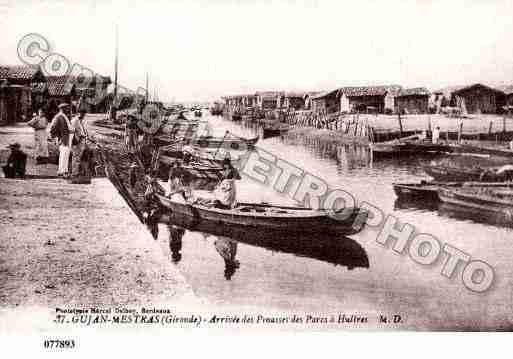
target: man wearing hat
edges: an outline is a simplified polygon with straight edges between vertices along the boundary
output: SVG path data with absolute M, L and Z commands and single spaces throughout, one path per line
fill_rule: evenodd
M 58 176 L 69 176 L 69 168 L 68 170 L 71 148 L 71 144 L 73 135 L 71 125 L 69 118 L 70 113 L 70 109 L 69 105 L 65 103 L 61 103 L 58 107 L 59 111 L 54 117 L 50 125 L 50 133 L 53 138 L 57 138 L 59 143 L 59 157 Z
M 79 110 L 79 114 L 72 119 L 71 124 L 72 129 L 73 133 L 73 137 L 71 150 L 72 156 L 72 171 L 71 176 L 73 181 L 78 183 L 78 178 L 80 174 L 80 165 L 82 161 L 82 157 L 85 147 L 86 142 L 87 134 L 83 121 L 86 112 L 84 108 Z M 82 167 L 86 168 L 87 164 Z
M 25 176 L 25 170 L 26 166 L 27 156 L 21 149 L 20 143 L 13 143 L 7 147 L 12 151 L 8 158 L 7 164 L 3 167 L 3 171 L 6 178 L 17 178 L 15 177 L 24 178 Z

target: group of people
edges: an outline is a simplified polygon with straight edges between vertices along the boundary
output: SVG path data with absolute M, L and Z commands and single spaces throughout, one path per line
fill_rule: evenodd
M 59 149 L 59 157 L 57 175 L 69 179 L 73 183 L 84 183 L 84 174 L 87 182 L 89 175 L 89 167 L 83 162 L 88 160 L 87 155 L 88 150 L 86 142 L 88 135 L 86 128 L 83 122 L 86 112 L 82 110 L 72 117 L 71 112 L 71 108 L 69 104 L 63 103 L 58 106 L 59 110 L 50 123 L 42 107 L 27 124 L 34 129 L 34 138 L 35 142 L 34 153 L 36 164 L 42 164 L 47 163 L 49 159 L 48 136 L 55 139 L 58 143 Z M 9 146 L 11 153 L 6 164 L 3 168 L 5 177 L 10 178 L 24 178 L 27 159 L 27 155 L 22 151 L 20 143 L 14 143 Z M 70 157 L 71 159 L 71 170 L 70 167 Z
M 176 160 L 171 166 L 169 175 L 167 196 L 173 200 L 179 202 L 196 203 L 221 209 L 231 209 L 236 206 L 237 200 L 236 180 L 240 180 L 241 176 L 237 170 L 232 164 L 230 158 L 223 159 L 222 169 L 219 182 L 213 192 L 213 198 L 201 198 L 195 196 L 191 188 L 192 179 L 189 172 L 180 167 L 180 163 Z
M 59 111 L 52 120 L 49 131 L 51 136 L 57 139 L 59 146 L 59 158 L 57 175 L 66 178 L 70 178 L 72 183 L 81 183 L 80 171 L 84 153 L 87 147 L 86 142 L 88 135 L 86 128 L 83 122 L 85 115 L 85 110 L 80 110 L 76 116 L 71 118 L 71 109 L 69 104 L 64 103 L 59 105 Z M 71 172 L 69 167 L 70 157 L 71 155 Z M 87 166 L 83 166 L 84 171 L 88 171 Z

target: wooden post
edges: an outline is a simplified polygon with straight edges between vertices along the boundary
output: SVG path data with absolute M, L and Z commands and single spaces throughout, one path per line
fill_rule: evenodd
M 493 122 L 494 121 L 490 121 L 489 126 L 489 130 L 488 132 L 491 137 L 492 132 Z
M 463 126 L 463 121 L 461 121 L 458 128 L 458 143 L 461 143 L 462 134 Z
M 400 134 L 401 137 L 403 137 L 403 128 L 401 116 L 399 111 L 398 113 L 398 119 Z

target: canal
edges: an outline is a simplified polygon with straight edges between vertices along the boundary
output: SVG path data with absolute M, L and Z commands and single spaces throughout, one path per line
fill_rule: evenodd
M 393 251 L 390 245 L 384 246 L 376 241 L 378 230 L 370 228 L 350 237 L 332 238 L 315 245 L 287 246 L 278 239 L 263 246 L 255 245 L 251 239 L 255 234 L 248 234 L 248 238 L 233 238 L 237 243 L 237 259 L 241 266 L 226 277 L 225 265 L 214 244 L 218 238 L 207 233 L 169 228 L 165 225 L 159 225 L 158 241 L 173 263 L 180 269 L 197 295 L 216 305 L 229 308 L 254 308 L 292 312 L 361 314 L 369 316 L 370 327 L 380 328 L 373 318 L 380 314 L 392 315 L 399 314 L 402 318 L 400 329 L 436 329 L 511 328 L 513 291 L 512 283 L 513 233 L 511 228 L 483 220 L 478 213 L 466 214 L 452 208 L 436 207 L 423 203 L 400 203 L 392 190 L 392 182 L 413 182 L 428 178 L 421 168 L 432 159 L 419 158 L 371 160 L 365 148 L 350 146 L 336 146 L 298 138 L 272 138 L 258 141 L 257 147 L 273 154 L 325 180 L 331 188 L 340 188 L 350 193 L 359 201 L 366 201 L 381 209 L 386 215 L 391 214 L 401 222 L 411 224 L 419 233 L 427 233 L 475 258 L 485 261 L 494 268 L 495 278 L 492 287 L 486 293 L 475 293 L 466 288 L 462 281 L 462 266 L 458 266 L 451 279 L 440 274 L 447 257 L 443 253 L 433 265 L 419 265 L 407 254 L 399 254 Z M 238 187 L 239 201 L 291 204 L 290 198 L 244 176 Z M 219 117 L 206 116 L 216 134 L 221 135 L 227 130 L 241 136 L 252 137 L 259 131 L 246 124 L 231 122 Z

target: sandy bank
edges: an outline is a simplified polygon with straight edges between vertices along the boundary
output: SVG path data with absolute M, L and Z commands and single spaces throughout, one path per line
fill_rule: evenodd
M 124 305 L 135 305 L 182 302 L 193 297 L 192 291 L 181 275 L 148 232 L 127 207 L 107 179 L 95 179 L 91 185 L 72 185 L 63 180 L 12 180 L 0 178 L 0 225 L 2 229 L 0 237 L 0 318 L 19 308 L 35 306 L 53 308 L 66 305 L 99 306 L 104 307 Z M 7 329 L 0 326 L 0 331 Z

